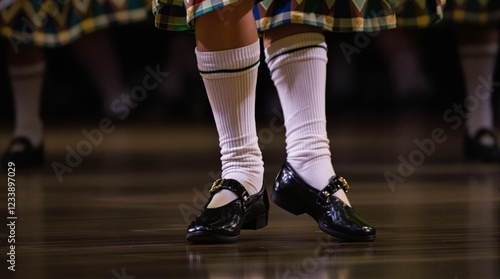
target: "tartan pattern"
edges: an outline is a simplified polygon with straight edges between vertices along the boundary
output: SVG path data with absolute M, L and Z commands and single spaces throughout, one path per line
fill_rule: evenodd
M 426 27 L 438 22 L 443 19 L 444 7 L 447 0 L 396 0 L 395 2 L 396 7 L 397 19 L 397 23 L 398 27 L 415 27 L 419 28 Z
M 238 3 L 241 0 L 162 0 L 153 0 L 153 12 L 155 15 L 155 26 L 164 29 L 175 31 L 187 31 L 194 28 L 194 19 L 199 16 L 204 14 L 229 5 Z M 221 20 L 224 14 L 220 13 Z
M 394 10 L 390 0 L 325 0 L 321 1 L 301 0 L 266 0 L 257 2 L 253 11 L 259 32 L 286 23 L 296 23 L 307 24 L 320 27 L 327 31 L 373 31 L 395 27 L 395 21 Z M 239 0 L 198 0 L 194 2 L 186 0 L 154 0 L 153 11 L 155 15 L 155 25 L 160 28 L 177 31 L 185 31 L 193 28 L 193 19 L 200 15 L 237 2 Z
M 406 25 L 411 25 L 422 27 L 435 23 L 443 17 L 443 5 L 446 0 L 398 0 L 404 2 L 399 5 L 395 5 L 395 0 L 324 0 L 320 1 L 304 0 L 262 0 L 256 2 L 253 12 L 256 19 L 257 28 L 261 32 L 280 25 L 288 23 L 306 24 L 319 27 L 326 31 L 339 32 L 372 32 L 396 27 L 396 22 Z M 155 15 L 155 25 L 162 29 L 177 31 L 186 31 L 192 29 L 194 20 L 197 16 L 213 11 L 221 7 L 236 3 L 239 0 L 154 0 L 153 11 Z M 401 12 L 401 20 L 396 14 L 398 7 Z
M 445 9 L 445 18 L 452 21 L 456 23 L 488 24 L 496 24 L 500 23 L 500 0 L 448 0 Z
M 381 0 L 357 1 L 353 0 L 335 1 L 327 1 L 265 0 L 254 7 L 254 13 L 259 31 L 263 31 L 283 24 L 290 23 L 306 24 L 319 27 L 326 31 L 339 32 L 362 31 L 375 31 L 383 29 L 394 28 L 396 21 L 392 4 L 386 0 Z
M 54 0 L 16 0 L 10 5 L 0 10 L 0 35 L 7 37 L 12 44 L 32 44 L 45 47 L 55 47 L 65 45 L 84 35 L 112 25 L 142 21 L 147 19 L 148 13 L 147 3 L 143 0 L 70 0 L 66 1 Z

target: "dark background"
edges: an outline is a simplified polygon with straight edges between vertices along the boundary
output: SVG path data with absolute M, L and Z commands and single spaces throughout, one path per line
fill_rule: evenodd
M 421 54 L 421 64 L 433 90 L 409 97 L 400 97 L 394 90 L 389 72 L 389 64 L 376 43 L 376 35 L 361 50 L 359 54 L 352 55 L 352 63 L 347 63 L 340 47 L 342 42 L 355 45 L 355 33 L 326 33 L 329 50 L 329 73 L 327 93 L 328 117 L 349 110 L 377 111 L 420 110 L 441 114 L 455 103 L 462 103 L 465 94 L 453 30 L 444 24 L 436 27 L 418 30 L 408 30 Z M 156 29 L 151 18 L 146 22 L 109 28 L 108 32 L 121 64 L 121 72 L 129 89 L 142 83 L 142 79 L 146 73 L 145 67 L 149 66 L 153 68 L 160 63 L 162 70 L 181 76 L 183 81 L 167 78 L 166 82 L 177 82 L 181 89 L 179 92 L 168 92 L 168 88 L 162 86 L 149 94 L 147 98 L 125 121 L 149 121 L 175 123 L 211 121 L 211 115 L 201 79 L 195 70 L 194 37 L 193 33 L 184 33 L 172 32 Z M 72 45 L 46 49 L 47 67 L 43 91 L 42 116 L 48 125 L 57 125 L 72 121 L 102 117 L 102 95 L 97 88 L 92 78 L 76 55 Z M 257 93 L 258 120 L 266 120 L 271 116 L 273 108 L 279 107 L 277 96 L 265 64 L 261 62 Z M 4 55 L 0 56 L 0 114 L 2 126 L 12 125 L 13 117 L 12 98 L 6 68 L 5 48 L 9 47 L 8 42 L 4 40 L 0 50 Z M 342 74 L 342 70 L 351 73 L 350 80 L 345 80 L 341 87 L 336 83 L 335 75 Z M 176 68 L 185 68 L 179 64 L 190 65 L 192 71 L 179 73 Z

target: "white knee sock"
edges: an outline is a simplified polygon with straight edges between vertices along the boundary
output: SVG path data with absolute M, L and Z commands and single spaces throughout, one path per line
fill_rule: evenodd
M 322 189 L 328 184 L 329 180 L 335 173 L 331 161 L 331 156 L 326 128 L 325 98 L 327 53 L 327 48 L 323 34 L 315 33 L 305 33 L 287 37 L 274 42 L 265 50 L 266 60 L 279 95 L 284 115 L 286 131 L 286 141 L 287 161 L 298 173 L 305 182 L 317 189 Z M 349 204 L 344 192 L 338 190 L 337 195 Z
M 466 129 L 469 137 L 474 137 L 477 132 L 483 128 L 494 131 L 492 99 L 493 83 L 492 78 L 494 74 L 496 59 L 498 51 L 498 43 L 489 43 L 491 44 L 478 45 L 460 46 L 459 50 L 466 88 L 467 96 L 478 103 L 466 102 L 466 108 L 469 114 L 466 120 Z M 486 138 L 482 140 L 485 145 L 493 144 L 493 139 Z
M 45 66 L 45 62 L 42 62 L 31 65 L 25 66 L 9 66 L 8 71 L 10 76 L 13 94 L 15 111 L 15 122 L 14 137 L 24 137 L 28 138 L 34 147 L 38 147 L 42 142 L 43 132 L 43 123 L 40 114 L 41 98 Z
M 263 183 L 264 167 L 261 152 L 258 145 L 255 118 L 255 93 L 260 55 L 260 45 L 258 41 L 253 44 L 240 48 L 222 51 L 204 52 L 196 51 L 199 70 L 204 82 L 218 132 L 221 151 L 222 177 L 238 180 L 251 195 L 257 193 L 262 187 Z M 224 190 L 214 197 L 209 207 L 217 207 L 234 200 L 236 196 L 231 192 Z

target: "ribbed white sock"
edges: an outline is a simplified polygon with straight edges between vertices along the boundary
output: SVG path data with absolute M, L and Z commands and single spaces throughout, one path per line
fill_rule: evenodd
M 327 53 L 327 48 L 323 34 L 315 33 L 304 33 L 287 37 L 274 42 L 265 49 L 266 61 L 271 72 L 272 78 L 277 89 L 284 114 L 286 133 L 286 141 L 287 161 L 298 173 L 303 180 L 314 188 L 321 190 L 328 184 L 329 180 L 335 173 L 332 165 L 326 126 L 325 98 Z M 348 200 L 343 191 L 339 191 L 335 194 L 349 204 Z
M 8 71 L 10 76 L 13 94 L 15 111 L 15 127 L 13 137 L 24 137 L 28 138 L 34 147 L 38 147 L 42 142 L 43 134 L 43 122 L 40 115 L 41 98 L 45 66 L 44 62 L 38 63 L 26 66 L 9 66 Z
M 477 132 L 483 128 L 494 131 L 492 99 L 493 83 L 492 77 L 494 73 L 497 54 L 498 52 L 498 43 L 489 43 L 491 44 L 478 45 L 460 46 L 459 50 L 466 88 L 467 96 L 475 102 L 465 102 L 468 113 L 468 117 L 466 120 L 466 126 L 468 137 L 474 137 Z M 492 145 L 495 141 L 491 138 L 480 139 L 484 145 Z
M 211 52 L 201 52 L 196 50 L 199 71 L 203 79 L 218 131 L 221 151 L 222 177 L 238 180 L 251 195 L 257 193 L 263 187 L 264 166 L 261 152 L 258 145 L 255 118 L 255 93 L 260 55 L 260 45 L 258 41 L 253 44 L 240 48 L 228 50 Z M 222 189 L 212 200 L 208 207 L 219 207 L 235 199 L 234 193 Z

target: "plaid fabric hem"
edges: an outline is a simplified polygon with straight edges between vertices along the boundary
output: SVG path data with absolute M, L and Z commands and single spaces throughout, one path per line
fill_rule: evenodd
M 301 1 L 295 0 L 263 0 L 258 2 L 254 7 L 257 28 L 261 32 L 280 25 L 290 23 L 305 24 L 319 27 L 326 31 L 337 32 L 371 32 L 394 28 L 398 25 L 418 27 L 426 27 L 440 21 L 443 17 L 443 7 L 445 0 L 336 0 L 311 1 L 305 0 Z M 193 29 L 193 22 L 196 17 L 239 1 L 237 0 L 154 0 L 153 12 L 155 16 L 155 24 L 158 28 L 176 31 L 184 31 Z
M 323 16 L 311 17 L 303 16 L 303 14 L 295 14 L 295 16 L 289 17 L 287 16 L 271 18 L 264 18 L 257 21 L 257 27 L 259 31 L 264 31 L 283 24 L 293 23 L 298 24 L 305 24 L 321 28 L 326 31 L 335 32 L 373 32 L 388 29 L 396 28 L 396 19 L 394 15 L 389 15 L 384 17 L 374 18 L 364 18 L 360 17 L 348 19 L 336 19 L 332 17 L 321 17 Z
M 496 24 L 500 23 L 500 1 L 496 0 L 486 0 L 482 1 L 474 0 L 467 0 L 463 1 L 455 0 L 448 0 L 447 4 L 445 8 L 445 19 L 451 21 L 455 23 L 462 23 L 486 25 L 487 24 Z
M 190 4 L 186 5 L 184 0 L 153 0 L 153 13 L 155 16 L 155 26 L 159 28 L 174 31 L 186 31 L 194 29 L 194 19 L 197 17 L 202 15 L 232 4 L 238 3 L 241 0 L 208 0 L 204 1 L 188 0 Z M 222 12 L 218 14 L 222 21 L 224 16 Z
M 335 2 L 330 0 L 317 1 L 277 0 L 264 0 L 257 3 L 254 7 L 254 13 L 258 30 L 263 31 L 287 23 L 300 23 L 320 27 L 326 31 L 344 32 L 355 31 L 374 31 L 396 27 L 396 21 L 390 0 L 344 0 Z M 155 15 L 155 24 L 158 28 L 175 31 L 186 31 L 193 28 L 192 22 L 196 17 L 224 6 L 236 3 L 238 0 L 201 0 L 187 2 L 180 0 L 154 0 L 153 11 Z
M 161 29 L 164 29 L 172 31 L 184 31 L 191 30 L 192 26 L 188 25 L 187 20 L 187 15 L 183 0 L 153 0 L 153 13 L 155 16 L 155 26 Z
M 442 20 L 444 16 L 443 10 L 446 0 L 397 0 L 396 8 L 397 14 L 397 23 L 398 27 L 409 27 L 424 28 L 434 24 Z
M 126 2 L 109 0 L 102 3 L 95 1 L 90 1 L 85 4 L 70 2 L 67 4 L 57 4 L 56 0 L 46 0 L 42 1 L 34 0 L 18 0 L 8 7 L 0 10 L 0 35 L 5 36 L 13 45 L 22 44 L 32 44 L 45 47 L 56 47 L 68 44 L 86 34 L 114 25 L 131 23 L 146 20 L 148 15 L 148 10 L 145 2 L 141 0 L 130 1 Z M 117 5 L 117 3 L 125 3 L 124 6 Z
M 333 32 L 344 32 L 361 31 L 368 32 L 381 30 L 395 27 L 396 21 L 392 4 L 388 1 L 381 0 L 359 1 L 352 0 L 344 1 L 299 1 L 265 0 L 254 7 L 254 13 L 259 31 L 264 31 L 282 24 L 293 23 L 306 24 L 322 28 L 323 30 Z

